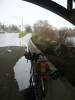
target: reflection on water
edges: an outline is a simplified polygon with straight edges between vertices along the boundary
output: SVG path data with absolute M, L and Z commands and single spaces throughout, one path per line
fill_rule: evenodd
M 30 61 L 29 60 L 27 64 L 27 61 L 23 55 L 23 57 L 22 56 L 20 60 L 19 58 L 19 60 L 14 67 L 15 77 L 16 81 L 17 80 L 19 88 L 19 90 L 23 90 L 29 87 L 30 71 L 31 65 Z

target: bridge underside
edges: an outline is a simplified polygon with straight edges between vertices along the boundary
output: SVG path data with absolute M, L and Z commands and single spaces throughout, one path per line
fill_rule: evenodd
M 75 0 L 67 0 L 67 8 L 65 8 L 62 6 L 58 4 L 53 1 L 49 0 L 23 0 L 25 1 L 33 3 L 47 9 L 57 14 L 70 22 L 74 25 L 75 25 L 75 9 L 73 9 L 73 1 Z

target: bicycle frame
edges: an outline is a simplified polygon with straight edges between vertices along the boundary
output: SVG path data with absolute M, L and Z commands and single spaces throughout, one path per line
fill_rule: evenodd
M 30 86 L 33 87 L 35 95 L 36 100 L 42 100 L 42 98 L 46 95 L 47 91 L 48 87 L 47 89 L 47 80 L 48 78 L 46 77 L 50 76 L 53 80 L 55 80 L 64 74 L 63 72 L 59 70 L 55 70 L 54 72 L 50 73 L 49 67 L 47 63 L 47 59 L 45 59 L 45 55 L 44 57 L 43 55 L 29 52 L 25 54 L 25 56 L 27 59 L 28 61 L 28 59 L 31 60 L 31 64 L 32 62 L 31 67 L 30 74 L 31 72 L 30 82 Z M 37 71 L 33 68 L 33 66 L 36 67 L 34 64 L 39 65 L 37 67 L 41 68 L 39 69 L 41 70 Z M 43 59 L 41 58 L 43 57 Z
M 46 71 L 47 64 L 46 62 L 43 66 L 43 62 L 41 63 L 40 61 L 39 65 L 40 69 L 39 73 L 34 71 L 33 66 L 34 65 L 32 61 L 31 72 L 31 76 L 30 81 L 31 79 L 30 83 L 31 84 L 29 85 L 34 87 L 35 96 L 37 100 L 42 100 L 42 98 L 46 95 L 47 91 L 47 84 L 46 86 L 47 78 L 46 73 L 47 69 Z M 37 63 L 36 62 L 36 64 L 37 64 Z M 42 65 L 42 66 L 41 67 L 41 65 Z M 37 94 L 37 92 L 38 92 L 38 93 Z

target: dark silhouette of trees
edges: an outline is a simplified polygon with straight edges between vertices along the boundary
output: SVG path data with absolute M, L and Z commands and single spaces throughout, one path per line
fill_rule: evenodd
M 9 25 L 8 28 L 8 32 L 16 32 L 14 33 L 20 32 L 20 29 L 15 25 Z
M 0 24 L 0 32 L 2 30 L 3 31 L 11 33 L 11 32 L 15 33 L 16 31 L 16 33 L 20 32 L 20 30 L 17 26 L 12 24 L 12 25 L 7 26 L 1 23 Z
M 30 33 L 32 33 L 32 29 L 30 25 L 26 25 L 25 28 L 25 32 Z

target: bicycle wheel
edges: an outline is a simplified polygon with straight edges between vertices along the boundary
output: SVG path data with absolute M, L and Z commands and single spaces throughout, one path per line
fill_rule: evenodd
M 35 80 L 35 84 L 34 91 L 36 100 L 42 100 L 43 94 L 42 86 L 42 82 L 39 76 L 36 76 Z
M 46 80 L 41 79 L 42 87 L 42 97 L 45 97 L 47 93 L 48 88 Z

